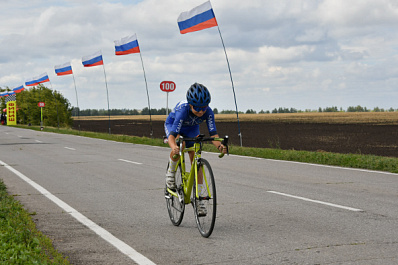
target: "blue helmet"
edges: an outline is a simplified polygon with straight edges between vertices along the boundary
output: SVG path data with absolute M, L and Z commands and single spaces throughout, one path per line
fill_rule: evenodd
M 207 88 L 203 85 L 198 83 L 195 83 L 188 89 L 186 97 L 189 104 L 193 105 L 195 107 L 207 106 L 210 102 L 211 101 L 211 97 L 209 92 Z

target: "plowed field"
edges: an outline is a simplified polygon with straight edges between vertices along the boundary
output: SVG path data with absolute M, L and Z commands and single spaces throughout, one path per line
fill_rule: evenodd
M 240 124 L 243 140 L 243 146 L 252 147 L 274 148 L 345 153 L 356 153 L 398 157 L 398 113 L 368 113 L 362 114 L 354 113 L 350 114 L 343 113 L 339 114 L 290 114 L 240 115 Z M 151 126 L 148 117 L 111 117 L 111 134 L 120 134 L 150 137 Z M 239 145 L 238 126 L 235 115 L 216 115 L 217 127 L 220 136 L 229 135 L 233 144 Z M 81 130 L 108 133 L 108 117 L 91 119 L 87 117 L 82 117 L 74 122 L 74 129 L 78 129 L 79 122 Z M 165 116 L 152 116 L 153 137 L 161 138 L 165 135 L 163 127 Z M 206 125 L 201 124 L 201 132 L 207 133 Z

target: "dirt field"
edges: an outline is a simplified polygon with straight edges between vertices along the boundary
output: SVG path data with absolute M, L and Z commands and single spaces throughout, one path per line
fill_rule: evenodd
M 253 147 L 265 147 L 300 150 L 336 152 L 341 153 L 359 153 L 398 157 L 398 112 L 392 113 L 316 113 L 288 114 L 240 115 L 240 123 L 244 146 Z M 116 134 L 122 134 L 150 137 L 150 129 L 149 116 L 119 116 L 111 118 L 111 133 Z M 238 125 L 236 121 L 236 115 L 216 115 L 217 129 L 220 135 L 229 135 L 233 144 L 239 145 L 238 130 Z M 90 117 L 81 117 L 80 121 L 76 119 L 73 128 L 78 129 L 78 123 L 83 131 L 108 132 L 108 117 L 98 117 L 94 120 Z M 152 116 L 153 137 L 160 138 L 165 134 L 163 127 L 165 116 Z M 207 132 L 206 125 L 202 125 L 201 132 Z

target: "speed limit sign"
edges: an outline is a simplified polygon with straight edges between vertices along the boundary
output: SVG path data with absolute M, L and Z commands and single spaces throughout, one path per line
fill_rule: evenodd
M 39 102 L 38 105 L 38 107 L 45 107 L 45 102 Z
M 160 83 L 160 89 L 164 92 L 173 92 L 176 88 L 176 84 L 174 82 L 170 81 L 164 81 Z

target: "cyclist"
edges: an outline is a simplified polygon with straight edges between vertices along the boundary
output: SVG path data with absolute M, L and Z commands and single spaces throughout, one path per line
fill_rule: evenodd
M 165 124 L 165 132 L 167 136 L 168 142 L 171 149 L 168 169 L 166 173 L 166 185 L 171 189 L 175 189 L 175 168 L 179 158 L 179 147 L 176 143 L 176 140 L 180 135 L 184 137 L 191 138 L 198 136 L 200 133 L 199 128 L 199 124 L 206 121 L 209 133 L 211 137 L 218 137 L 215 123 L 213 110 L 208 106 L 211 100 L 210 94 L 207 88 L 203 85 L 195 82 L 188 90 L 186 96 L 186 100 L 180 101 L 166 119 Z M 226 153 L 227 151 L 224 145 L 217 141 L 212 142 L 221 153 Z M 199 192 L 202 188 L 202 179 L 198 178 L 198 186 Z M 193 146 L 193 142 L 186 142 L 186 148 Z M 192 150 L 189 155 L 192 164 L 194 154 Z

